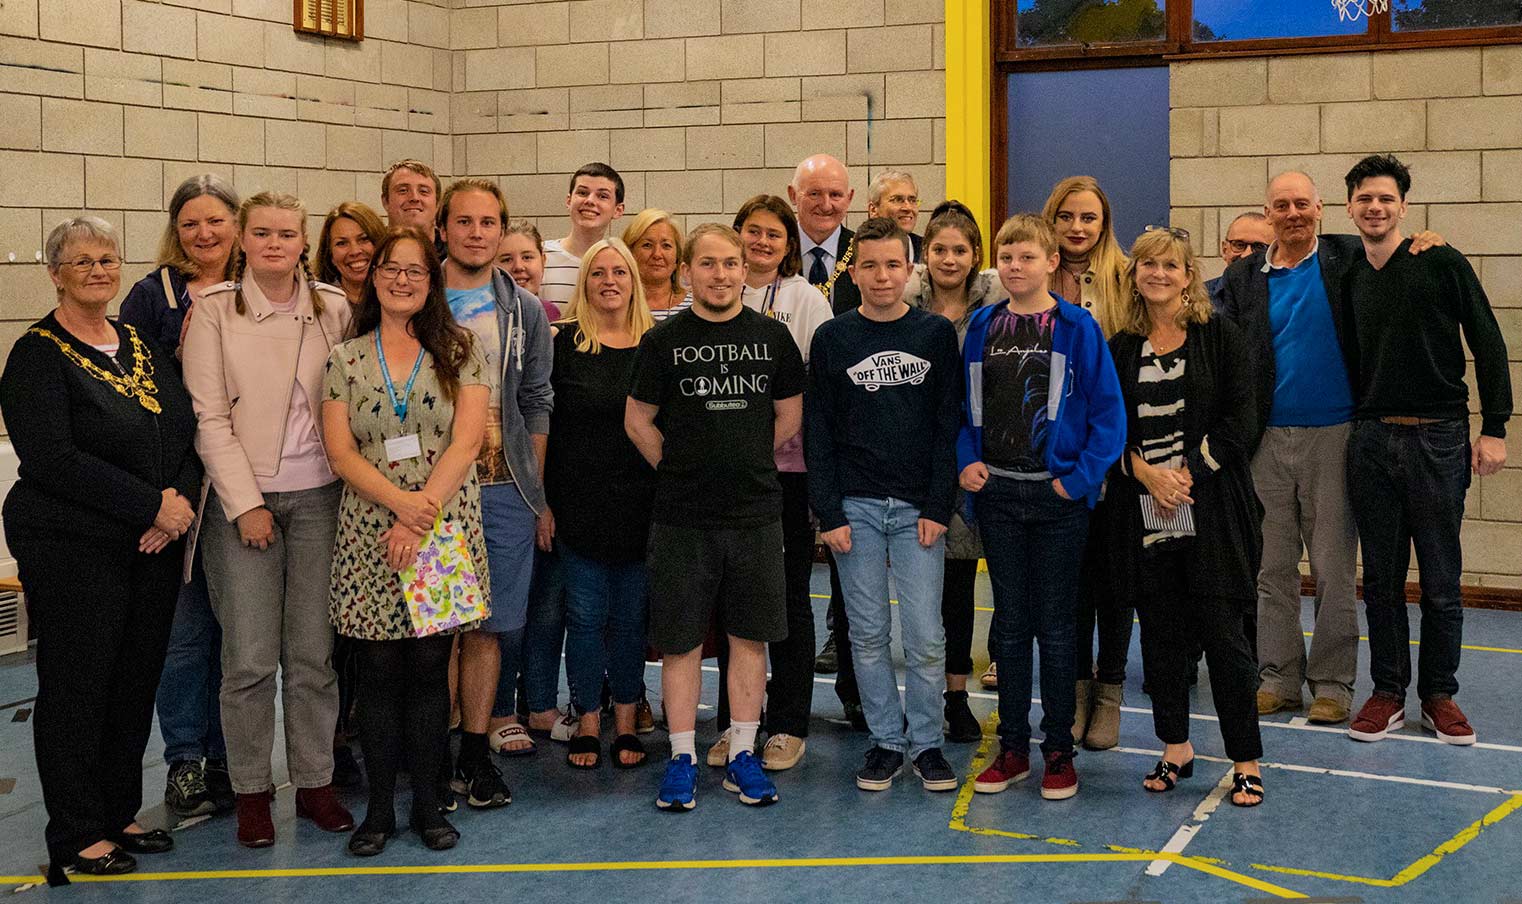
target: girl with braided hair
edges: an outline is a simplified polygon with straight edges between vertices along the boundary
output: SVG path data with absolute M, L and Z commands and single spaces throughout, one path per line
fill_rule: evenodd
M 238 210 L 238 240 L 230 281 L 205 291 L 184 340 L 184 376 L 199 420 L 195 446 L 207 468 L 198 533 L 212 606 L 223 629 L 223 679 L 220 693 L 231 783 L 236 796 L 238 842 L 253 848 L 274 842 L 271 806 L 275 781 L 270 764 L 274 735 L 276 673 L 280 672 L 289 780 L 296 786 L 296 812 L 328 831 L 348 831 L 353 820 L 334 794 L 332 742 L 340 703 L 331 661 L 333 637 L 328 621 L 328 586 L 342 485 L 329 466 L 319 429 L 320 395 L 328 353 L 347 333 L 351 310 L 341 289 L 314 280 L 307 264 L 306 209 L 296 197 L 264 191 L 245 200 Z M 419 499 L 408 522 L 431 526 L 437 507 Z

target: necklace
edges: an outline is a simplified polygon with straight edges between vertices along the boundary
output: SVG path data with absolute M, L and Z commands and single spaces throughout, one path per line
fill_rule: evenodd
M 822 292 L 827 300 L 831 299 L 832 289 L 839 276 L 846 271 L 854 252 L 854 242 L 837 262 L 834 269 L 827 282 L 820 284 L 815 284 L 815 288 Z
M 88 359 L 71 345 L 49 330 L 36 326 L 27 331 L 52 340 L 68 360 L 76 364 L 90 376 L 109 385 L 123 397 L 135 398 L 144 409 L 156 415 L 161 413 L 162 409 L 155 397 L 158 390 L 153 380 L 154 368 L 148 353 L 134 327 L 127 324 L 121 324 L 126 329 L 133 351 L 135 363 L 131 376 L 124 373 L 113 374 Z

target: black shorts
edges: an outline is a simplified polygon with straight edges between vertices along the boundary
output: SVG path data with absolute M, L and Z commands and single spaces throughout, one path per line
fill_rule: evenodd
M 728 635 L 759 642 L 774 642 L 787 638 L 782 526 L 780 520 L 759 527 L 732 529 L 711 529 L 652 524 L 646 553 L 649 582 L 649 637 L 651 645 L 663 653 L 678 655 L 702 646 L 711 622 Z

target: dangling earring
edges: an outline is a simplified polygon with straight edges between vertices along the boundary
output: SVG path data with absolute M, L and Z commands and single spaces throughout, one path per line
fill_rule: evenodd
M 1181 298 L 1183 307 L 1188 308 L 1191 303 L 1190 295 L 1186 289 L 1182 294 Z

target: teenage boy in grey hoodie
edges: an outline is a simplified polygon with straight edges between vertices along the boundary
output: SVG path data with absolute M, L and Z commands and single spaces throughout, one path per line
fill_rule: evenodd
M 443 268 L 446 294 L 456 321 L 474 332 L 492 378 L 486 435 L 477 464 L 491 585 L 491 615 L 474 631 L 461 634 L 460 687 L 463 735 L 451 784 L 475 808 L 501 807 L 511 802 L 511 795 L 491 758 L 486 735 L 501 676 L 511 676 L 508 706 L 519 665 L 534 558 L 537 520 L 545 510 L 542 476 L 552 402 L 551 384 L 552 346 L 550 326 L 539 300 L 519 287 L 494 265 L 507 215 L 506 201 L 494 181 L 460 178 L 446 190 L 439 204 L 439 228 L 448 252 Z

